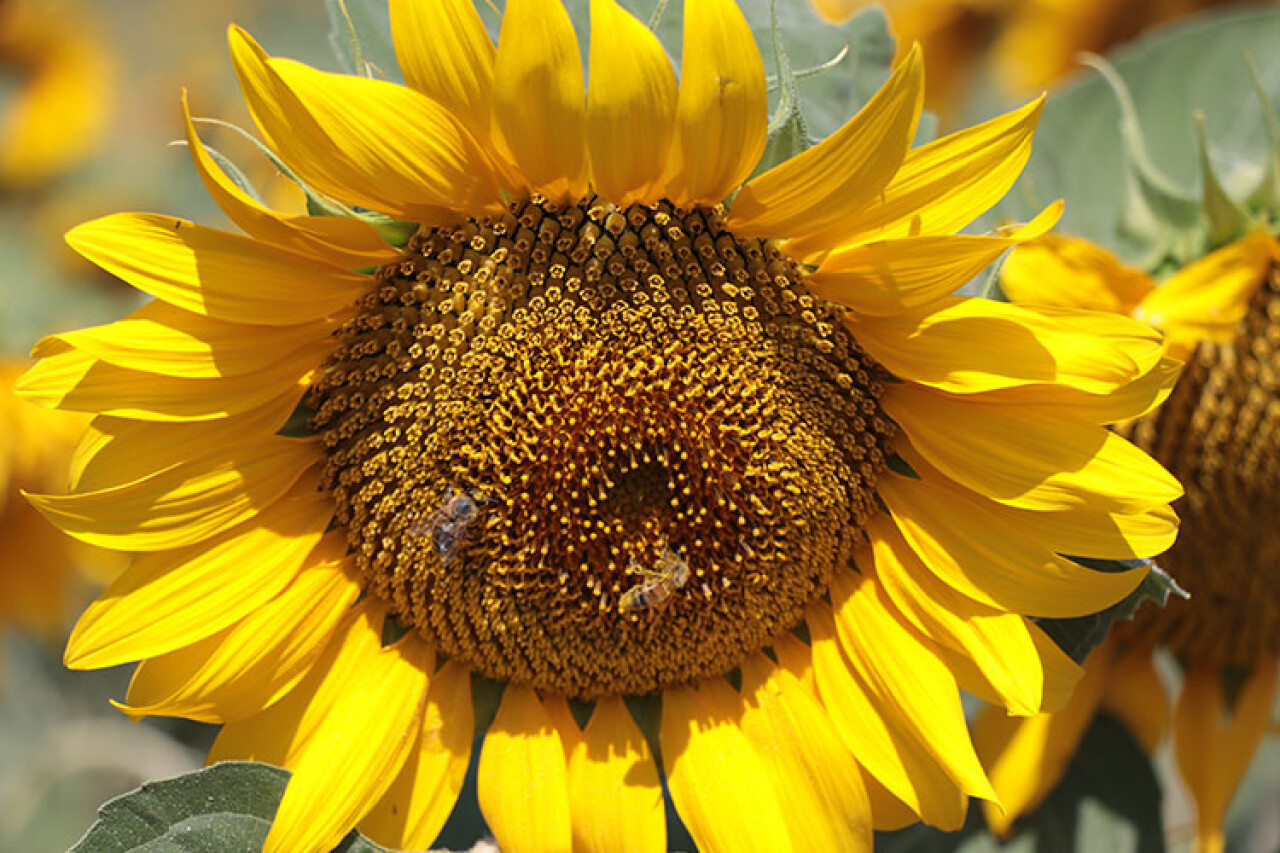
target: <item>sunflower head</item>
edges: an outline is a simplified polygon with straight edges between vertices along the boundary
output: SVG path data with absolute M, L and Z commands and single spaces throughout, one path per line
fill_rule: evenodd
M 733 849 L 744 826 L 771 848 L 867 849 L 871 827 L 915 818 L 958 827 L 967 795 L 993 795 L 966 734 L 958 684 L 1025 714 L 1062 702 L 1079 670 L 1027 617 L 1090 614 L 1133 591 L 1144 571 L 1093 572 L 1061 554 L 1127 559 L 1158 553 L 1173 539 L 1176 484 L 1157 464 L 1100 424 L 1141 413 L 1166 391 L 1172 374 L 1156 334 L 1133 320 L 1024 309 L 951 294 L 1011 246 L 1045 233 L 1061 206 L 997 235 L 955 235 L 1006 192 L 1028 155 L 1039 102 L 911 151 L 923 99 L 923 63 L 913 49 L 863 110 L 832 136 L 751 180 L 767 138 L 765 74 L 749 26 L 732 0 L 688 0 L 679 79 L 654 34 L 612 0 L 593 1 L 588 83 L 571 21 L 558 0 L 509 0 L 495 46 L 470 0 L 394 0 L 390 20 L 407 85 L 320 72 L 269 55 L 239 29 L 230 32 L 234 65 L 264 141 L 330 216 L 298 216 L 265 209 L 220 171 L 188 121 L 189 148 L 206 187 L 246 237 L 156 215 L 118 215 L 79 226 L 68 239 L 84 256 L 157 298 L 121 322 L 42 340 L 23 391 L 37 401 L 99 414 L 81 448 L 71 495 L 32 497 L 41 510 L 72 536 L 139 554 L 129 572 L 81 619 L 67 653 L 75 667 L 140 660 L 125 710 L 224 722 L 213 757 L 269 760 L 293 771 L 267 849 L 325 850 L 356 824 L 396 847 L 429 846 L 454 803 L 479 733 L 479 805 L 504 846 L 664 849 L 663 786 L 702 849 Z M 501 696 L 493 720 L 478 707 L 493 686 Z M 333 798 L 333 768 L 352 784 Z

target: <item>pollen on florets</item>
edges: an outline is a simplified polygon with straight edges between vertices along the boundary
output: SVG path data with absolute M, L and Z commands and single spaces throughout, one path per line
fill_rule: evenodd
M 379 270 L 345 326 L 309 398 L 326 454 L 324 479 L 367 585 L 401 621 L 486 676 L 584 698 L 641 693 L 731 670 L 748 654 L 792 627 L 863 536 L 893 427 L 878 406 L 885 375 L 845 329 L 838 309 L 806 291 L 803 270 L 773 242 L 739 239 L 726 229 L 720 210 L 634 205 L 624 210 L 596 200 L 557 206 L 535 197 L 513 204 L 504 215 L 418 231 L 400 260 Z

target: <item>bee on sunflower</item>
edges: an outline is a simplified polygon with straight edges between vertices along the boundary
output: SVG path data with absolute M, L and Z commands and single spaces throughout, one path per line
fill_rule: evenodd
M 925 84 L 920 52 L 912 49 L 868 105 L 828 139 L 748 181 L 767 143 L 767 77 L 749 26 L 733 0 L 687 0 L 679 78 L 653 33 L 612 0 L 592 0 L 588 83 L 571 21 L 559 0 L 508 0 L 495 46 L 470 0 L 391 0 L 391 26 L 406 84 L 325 73 L 268 54 L 239 28 L 230 30 L 231 56 L 264 143 L 328 206 L 352 216 L 286 215 L 261 206 L 222 171 L 187 118 L 189 149 L 206 188 L 243 235 L 154 214 L 117 214 L 74 228 L 67 240 L 82 255 L 156 299 L 119 322 L 45 338 L 21 387 L 30 400 L 97 415 L 75 458 L 71 495 L 33 495 L 35 506 L 72 537 L 137 555 L 130 569 L 82 616 L 66 652 L 73 668 L 140 661 L 122 710 L 221 723 L 210 761 L 254 758 L 292 771 L 266 850 L 327 851 L 353 827 L 397 848 L 430 846 L 457 800 L 476 740 L 479 807 L 503 850 L 666 850 L 668 800 L 702 850 L 870 849 L 871 831 L 916 821 L 958 828 L 969 796 L 995 798 L 966 730 L 958 686 L 1026 715 L 1062 706 L 1081 671 L 1030 618 L 1092 614 L 1133 592 L 1146 571 L 1093 572 L 1061 554 L 1130 560 L 1162 553 L 1175 538 L 1177 481 L 1104 423 L 1141 416 L 1167 394 L 1176 373 L 1157 333 L 1131 318 L 1019 307 L 951 294 L 1011 246 L 1047 232 L 1061 211 L 1055 203 L 1024 227 L 990 235 L 955 234 L 999 199 L 1027 161 L 1040 101 L 912 150 Z

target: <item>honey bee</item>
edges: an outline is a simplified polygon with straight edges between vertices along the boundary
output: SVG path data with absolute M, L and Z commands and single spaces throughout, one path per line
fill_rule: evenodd
M 690 575 L 688 563 L 678 554 L 668 547 L 664 546 L 662 553 L 652 570 L 640 566 L 633 557 L 628 564 L 628 572 L 643 576 L 644 580 L 624 592 L 619 601 L 619 612 L 626 614 L 649 608 L 661 607 L 667 603 L 677 589 L 681 588 L 688 582 Z
M 479 506 L 485 502 L 482 494 L 461 489 L 450 488 L 446 493 L 442 504 L 426 518 L 412 525 L 408 531 L 414 535 L 430 535 L 432 544 L 443 565 L 447 565 L 455 554 L 469 527 L 479 515 Z

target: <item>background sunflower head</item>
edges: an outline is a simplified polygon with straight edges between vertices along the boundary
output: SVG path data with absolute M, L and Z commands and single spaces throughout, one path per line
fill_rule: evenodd
M 1015 250 L 1002 270 L 1001 288 L 1017 302 L 1075 306 L 1127 313 L 1165 329 L 1168 351 L 1187 362 L 1181 378 L 1161 408 L 1117 427 L 1167 466 L 1187 488 L 1177 507 L 1182 520 L 1180 538 L 1160 561 L 1190 593 L 1190 600 L 1171 602 L 1164 611 L 1144 610 L 1107 645 L 1090 657 L 1083 685 L 1063 712 L 1026 723 L 987 713 L 979 724 L 978 742 L 1008 811 L 987 813 L 990 824 L 1006 834 L 1017 817 L 1034 809 L 1051 790 L 1096 711 L 1103 708 L 1121 717 L 1149 752 L 1169 727 L 1165 693 L 1151 661 L 1155 648 L 1168 649 L 1181 662 L 1184 677 L 1174 719 L 1178 762 L 1198 806 L 1200 849 L 1222 849 L 1222 823 L 1231 797 L 1268 728 L 1280 657 L 1280 580 L 1274 512 L 1280 501 L 1280 485 L 1270 463 L 1280 449 L 1270 413 L 1277 408 L 1276 318 L 1280 315 L 1277 240 L 1260 227 L 1182 269 L 1162 284 L 1096 245 L 1074 237 L 1050 236 Z

